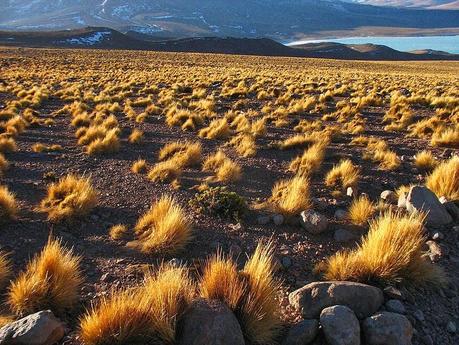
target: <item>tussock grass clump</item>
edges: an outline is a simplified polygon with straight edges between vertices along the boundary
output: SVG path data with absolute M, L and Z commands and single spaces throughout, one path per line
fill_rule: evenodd
M 433 154 L 429 151 L 424 150 L 418 153 L 414 156 L 414 163 L 416 167 L 422 170 L 432 170 L 438 163 Z
M 330 170 L 327 174 L 325 178 L 325 182 L 326 186 L 335 188 L 338 187 L 344 190 L 350 187 L 355 187 L 357 184 L 360 177 L 360 169 L 355 165 L 348 159 L 342 160 Z
M 279 307 L 277 296 L 280 286 L 279 282 L 274 277 L 275 269 L 272 246 L 259 244 L 254 253 L 246 263 L 242 271 L 238 272 L 236 264 L 230 259 L 219 253 L 207 262 L 199 286 L 200 293 L 202 297 L 222 300 L 231 308 L 237 317 L 247 341 L 252 344 L 268 344 L 273 342 L 280 328 Z
M 134 288 L 123 290 L 113 290 L 109 297 L 105 297 L 82 317 L 80 321 L 80 335 L 85 345 L 121 345 L 130 344 L 134 345 L 149 344 L 171 344 L 175 343 L 176 323 L 191 300 L 194 292 L 194 288 L 188 276 L 186 269 L 182 267 L 174 267 L 167 265 L 162 265 L 156 274 L 148 273 L 142 285 Z
M 244 157 L 253 157 L 256 155 L 257 151 L 257 147 L 256 143 L 255 138 L 252 134 L 248 133 L 241 133 L 231 139 L 230 144 L 234 146 L 236 150 L 237 153 Z
M 111 239 L 116 240 L 120 240 L 126 237 L 128 230 L 127 226 L 122 224 L 119 224 L 112 226 L 109 231 L 109 236 L 110 234 Z
M 317 143 L 313 145 L 304 151 L 302 155 L 297 157 L 291 162 L 289 166 L 289 170 L 300 175 L 310 176 L 310 175 L 319 170 L 325 156 L 326 147 L 328 146 L 328 142 L 323 143 Z
M 204 128 L 199 131 L 199 136 L 203 138 L 210 139 L 227 139 L 231 134 L 231 130 L 226 118 L 221 118 L 223 119 L 216 119 L 211 122 L 208 127 Z
M 7 282 L 7 281 L 11 274 L 11 263 L 9 259 L 7 254 L 3 252 L 0 252 L 0 288 L 4 289 L 3 288 Z
M 202 147 L 201 143 L 197 142 L 182 141 L 175 141 L 167 144 L 160 150 L 159 155 L 159 160 L 164 161 L 169 160 L 174 162 L 178 167 L 183 168 L 189 167 L 197 165 L 201 162 Z
M 0 223 L 5 221 L 10 220 L 15 218 L 19 211 L 19 207 L 14 194 L 10 192 L 6 186 L 0 186 Z
M 152 205 L 152 206 L 138 221 L 134 229 L 137 237 L 136 241 L 130 242 L 130 246 L 138 249 L 144 253 L 153 253 L 172 254 L 182 250 L 191 239 L 192 235 L 192 229 L 191 224 L 186 216 L 185 211 L 171 196 L 164 196 Z
M 235 182 L 241 178 L 241 167 L 235 162 L 228 157 L 226 155 L 223 151 L 219 150 L 214 154 L 208 157 L 204 162 L 203 167 L 203 171 L 212 171 L 215 175 L 215 179 L 219 182 Z
M 394 283 L 398 282 L 418 284 L 426 283 L 440 284 L 445 282 L 445 277 L 443 271 L 426 260 L 422 251 L 425 240 L 423 229 L 423 216 L 418 214 L 406 215 L 391 212 L 387 212 L 374 221 L 370 223 L 370 229 L 367 235 L 362 239 L 362 243 L 354 250 L 339 252 L 328 259 L 325 265 L 325 278 L 329 280 L 346 280 L 370 283 Z
M 349 208 L 348 217 L 352 224 L 361 226 L 365 225 L 374 214 L 376 210 L 376 207 L 366 195 L 363 195 L 358 198 L 354 199 Z
M 431 145 L 434 146 L 444 146 L 459 147 L 459 125 L 456 125 L 456 127 L 447 128 L 442 130 L 438 130 L 433 133 L 431 140 Z
M 144 132 L 138 129 L 134 128 L 131 133 L 128 139 L 129 143 L 134 144 L 140 144 L 143 140 L 144 136 Z
M 29 263 L 25 271 L 21 273 L 17 279 L 11 284 L 8 296 L 8 303 L 16 315 L 23 315 L 33 313 L 42 310 L 50 309 L 55 313 L 60 314 L 74 306 L 79 297 L 79 289 L 83 281 L 82 274 L 80 270 L 80 257 L 74 255 L 72 250 L 65 248 L 60 241 L 50 238 L 43 250 Z
M 296 148 L 300 148 L 308 146 L 312 144 L 320 141 L 324 139 L 323 133 L 319 131 L 318 131 L 307 134 L 300 134 L 286 139 L 282 142 L 281 142 L 279 146 L 282 150 L 286 150 Z
M 131 168 L 131 171 L 138 174 L 143 173 L 145 173 L 147 170 L 147 164 L 146 160 L 142 159 L 137 159 L 133 164 Z
M 47 196 L 42 201 L 39 208 L 40 211 L 48 213 L 48 219 L 52 221 L 58 221 L 66 219 L 84 216 L 88 214 L 97 204 L 97 194 L 92 185 L 90 179 L 71 174 L 63 177 L 59 181 L 48 186 Z
M 443 196 L 450 200 L 454 201 L 459 200 L 459 156 L 455 156 L 450 159 L 438 165 L 435 169 L 426 179 L 426 186 L 430 189 L 439 197 Z
M 267 202 L 266 206 L 273 211 L 284 215 L 285 216 L 294 216 L 305 210 L 309 209 L 311 207 L 310 192 L 309 190 L 310 186 L 310 182 L 307 177 L 299 176 L 295 176 L 295 177 L 277 182 L 272 189 L 272 195 Z
M 62 146 L 57 144 L 49 145 L 50 146 L 41 143 L 37 143 L 32 146 L 32 151 L 37 153 L 48 152 L 53 152 L 62 150 Z
M 159 183 L 167 183 L 172 182 L 178 179 L 181 175 L 183 170 L 174 160 L 168 160 L 166 161 L 157 163 L 150 169 L 148 173 L 148 177 L 151 181 Z
M 114 128 L 105 132 L 103 137 L 98 138 L 90 142 L 85 151 L 90 155 L 100 154 L 105 153 L 111 153 L 119 151 L 120 144 L 119 137 L 118 138 L 119 132 L 119 128 Z
M 0 137 L 0 152 L 12 152 L 17 151 L 17 146 L 15 140 L 12 138 L 4 137 Z
M 2 176 L 9 167 L 9 164 L 7 160 L 4 155 L 0 153 L 0 176 Z

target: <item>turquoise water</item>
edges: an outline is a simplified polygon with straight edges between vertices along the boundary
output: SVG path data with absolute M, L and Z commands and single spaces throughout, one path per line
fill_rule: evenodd
M 428 49 L 439 50 L 451 53 L 459 54 L 459 35 L 455 35 L 453 36 L 437 36 L 415 37 L 354 37 L 330 39 L 297 41 L 288 43 L 289 46 L 307 43 L 328 42 L 336 42 L 346 44 L 364 44 L 369 43 L 387 46 L 400 51 L 410 51 L 424 49 Z

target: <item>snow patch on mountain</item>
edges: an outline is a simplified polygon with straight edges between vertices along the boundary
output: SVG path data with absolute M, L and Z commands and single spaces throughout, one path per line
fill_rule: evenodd
M 73 45 L 88 46 L 92 46 L 97 44 L 110 37 L 112 32 L 108 31 L 98 31 L 100 32 L 96 32 L 89 36 L 74 38 L 69 38 L 65 40 L 55 42 L 58 43 L 63 43 Z

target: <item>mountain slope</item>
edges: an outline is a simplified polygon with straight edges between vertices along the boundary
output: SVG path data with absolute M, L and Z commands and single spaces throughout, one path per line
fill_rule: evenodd
M 455 9 L 459 9 L 459 1 L 451 0 L 346 0 L 344 1 L 349 2 L 379 6 L 405 7 L 416 8 L 422 8 Z
M 438 28 L 459 28 L 459 11 L 423 10 L 400 9 L 388 7 L 377 7 L 332 0 L 155 0 L 29 0 L 8 0 L 0 13 L 0 28 L 20 30 L 53 30 L 94 26 L 110 27 L 124 32 L 131 31 L 165 37 L 189 37 L 212 36 L 255 37 L 290 38 L 324 31 L 351 30 L 362 27 L 390 27 L 431 29 Z

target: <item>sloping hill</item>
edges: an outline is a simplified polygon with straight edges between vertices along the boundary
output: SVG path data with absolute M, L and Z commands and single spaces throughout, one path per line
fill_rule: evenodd
M 459 55 L 451 54 L 429 50 L 412 53 L 402 52 L 380 45 L 367 44 L 363 45 L 348 45 L 330 42 L 322 43 L 312 43 L 293 47 L 289 47 L 270 39 L 219 38 L 215 37 L 186 38 L 165 40 L 158 38 L 147 41 L 132 37 L 112 29 L 101 27 L 49 32 L 22 32 L 0 31 L 0 45 L 27 47 L 73 48 L 86 49 L 119 49 L 185 52 L 213 53 L 270 56 L 306 57 L 365 60 L 459 60 Z

